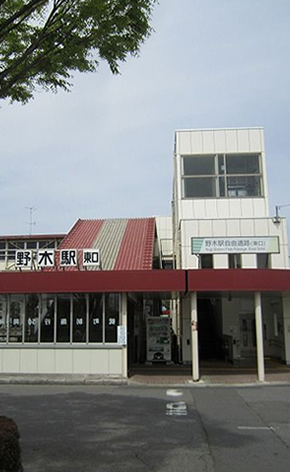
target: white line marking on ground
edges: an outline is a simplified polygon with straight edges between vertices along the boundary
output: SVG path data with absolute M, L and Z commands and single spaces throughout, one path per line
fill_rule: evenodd
M 170 389 L 166 391 L 167 395 L 172 396 L 182 396 L 183 394 L 184 393 L 180 390 L 174 389 Z
M 265 426 L 238 426 L 237 428 L 240 430 L 274 430 L 274 428 L 270 426 L 271 427 Z

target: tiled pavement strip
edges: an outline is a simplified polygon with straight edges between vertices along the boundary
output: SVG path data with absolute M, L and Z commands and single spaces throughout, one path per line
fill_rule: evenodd
M 157 385 L 163 385 L 167 384 L 204 386 L 225 385 L 261 385 L 257 377 L 257 369 L 254 367 L 242 368 L 244 367 L 236 367 L 227 364 L 215 365 L 210 363 L 200 367 L 200 378 L 198 382 L 193 382 L 190 367 L 179 366 L 167 367 L 146 367 L 133 370 L 129 380 L 133 383 Z M 265 384 L 290 384 L 290 368 L 283 364 L 272 362 L 266 362 Z

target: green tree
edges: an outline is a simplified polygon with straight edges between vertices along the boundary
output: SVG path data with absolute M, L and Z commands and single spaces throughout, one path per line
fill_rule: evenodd
M 94 72 L 98 67 L 100 60 L 106 60 L 113 74 L 119 73 L 119 63 L 126 60 L 129 55 L 137 55 L 141 45 L 151 33 L 150 21 L 153 8 L 156 0 L 0 0 L 0 99 L 8 99 L 25 103 L 32 97 L 36 87 L 41 87 L 48 90 L 56 91 L 60 88 L 69 90 L 71 86 L 70 80 L 74 71 L 87 72 Z

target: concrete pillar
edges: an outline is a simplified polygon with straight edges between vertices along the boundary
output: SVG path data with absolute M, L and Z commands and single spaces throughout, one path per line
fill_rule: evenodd
M 193 381 L 199 381 L 199 361 L 198 338 L 198 329 L 197 306 L 197 294 L 198 293 L 194 292 L 190 294 L 191 300 L 191 336 L 192 358 L 192 375 Z
M 122 326 L 125 327 L 126 332 L 127 334 L 127 293 L 122 293 L 121 296 L 121 308 Z M 122 376 L 125 378 L 129 377 L 128 376 L 128 357 L 127 359 L 128 354 L 127 343 L 125 343 L 127 344 L 122 346 Z
M 262 312 L 261 297 L 261 292 L 255 292 L 254 300 L 255 302 L 255 316 L 256 332 L 257 354 L 258 377 L 258 380 L 262 382 L 265 380 L 265 374 L 264 357 L 263 334 Z

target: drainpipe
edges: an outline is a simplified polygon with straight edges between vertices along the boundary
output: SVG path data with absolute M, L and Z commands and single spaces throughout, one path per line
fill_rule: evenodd
M 122 293 L 121 296 L 121 306 L 122 322 L 122 326 L 125 327 L 126 332 L 127 334 L 127 293 Z M 122 345 L 122 374 L 123 378 L 127 378 L 128 376 L 128 371 L 127 346 L 127 342 L 126 345 Z
M 198 293 L 194 292 L 190 294 L 191 314 L 191 335 L 192 357 L 192 375 L 193 381 L 199 381 L 199 362 L 198 339 L 198 330 L 197 307 L 197 294 Z
M 257 351 L 257 357 L 258 375 L 258 379 L 260 382 L 264 382 L 265 378 L 264 354 L 263 337 L 263 330 L 262 315 L 261 296 L 261 292 L 255 292 L 254 298 L 255 302 L 255 317 L 256 329 Z

